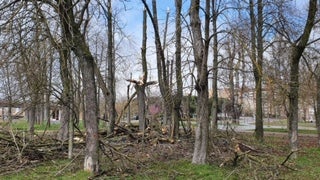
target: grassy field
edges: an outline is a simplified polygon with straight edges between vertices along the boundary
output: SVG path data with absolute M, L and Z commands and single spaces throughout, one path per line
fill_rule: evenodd
M 295 170 L 281 176 L 285 179 L 305 179 L 312 180 L 312 179 L 316 180 L 320 179 L 320 149 L 318 148 L 312 148 L 310 149 L 306 149 L 301 152 L 301 156 L 294 162 L 292 163 L 296 163 L 295 168 Z
M 44 122 L 39 124 L 35 123 L 34 128 L 36 132 L 42 132 L 46 130 L 47 131 L 58 131 L 60 128 L 60 123 L 52 123 L 51 122 L 50 127 L 47 122 Z M 23 119 L 17 119 L 19 120 L 14 120 L 11 124 L 12 129 L 22 131 L 27 131 L 29 126 L 27 120 Z M 0 126 L 7 126 L 10 124 L 7 122 L 0 121 Z M 84 128 L 83 122 L 81 120 L 79 123 L 79 129 L 83 130 Z
M 35 131 L 44 131 L 45 129 L 50 131 L 51 130 L 59 130 L 60 126 L 60 124 L 54 123 L 53 123 L 49 126 L 47 126 L 47 122 L 43 122 L 45 123 L 36 124 L 34 125 Z M 24 119 L 20 120 L 13 121 L 11 125 L 13 129 L 21 130 L 23 131 L 27 131 L 28 129 L 28 122 Z
M 127 173 L 123 173 L 122 175 L 116 177 L 114 176 L 105 176 L 101 179 L 142 179 L 140 180 L 164 179 L 224 179 L 227 177 L 232 175 L 228 174 L 230 170 L 208 165 L 194 165 L 187 161 L 183 160 L 182 161 L 166 162 L 156 163 L 148 167 L 144 170 L 134 175 L 131 175 Z M 36 167 L 31 169 L 27 169 L 23 171 L 14 173 L 10 175 L 4 176 L 0 179 L 21 180 L 19 179 L 28 180 L 41 179 L 45 178 L 50 179 L 56 179 L 67 180 L 71 179 L 84 180 L 89 178 L 90 174 L 87 172 L 79 170 L 77 171 L 70 171 L 67 167 L 64 171 L 60 171 L 67 166 L 69 162 L 65 160 L 59 160 L 55 162 L 50 162 L 44 163 Z
M 63 180 L 78 179 L 88 179 L 89 176 L 90 178 L 90 173 L 80 170 L 80 166 L 79 163 L 81 162 L 74 161 L 76 162 L 72 162 L 69 160 L 57 160 L 53 161 L 50 161 L 39 164 L 38 165 L 33 167 L 29 167 L 23 170 L 14 172 L 4 176 L 0 177 L 0 179 L 20 180 L 24 180 L 55 179 Z
M 287 119 L 282 119 L 269 121 L 265 119 L 264 120 L 264 125 L 271 126 L 281 126 L 286 127 L 287 125 Z M 300 121 L 298 124 L 299 127 L 316 127 L 315 122 L 311 123 L 312 122 L 306 122 Z
M 264 131 L 267 132 L 282 133 L 288 133 L 288 130 L 285 128 L 264 128 Z M 317 134 L 317 130 L 300 129 L 299 129 L 298 132 L 300 134 L 310 134 L 315 135 Z

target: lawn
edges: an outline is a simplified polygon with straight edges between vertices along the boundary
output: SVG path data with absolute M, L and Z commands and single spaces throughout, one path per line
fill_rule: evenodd
M 281 133 L 288 133 L 288 130 L 285 128 L 264 128 L 265 133 L 266 132 Z M 301 129 L 299 129 L 298 132 L 300 134 L 310 134 L 315 135 L 317 134 L 317 130 Z
M 47 123 L 48 122 L 44 122 L 44 123 L 37 124 L 37 123 L 34 125 L 35 131 L 42 131 L 46 130 L 50 131 L 59 130 L 60 126 L 60 124 L 56 123 L 51 123 L 49 127 Z M 19 120 L 13 121 L 11 125 L 13 129 L 21 130 L 23 131 L 27 131 L 28 129 L 28 124 L 27 120 L 23 119 L 21 119 Z
M 50 127 L 48 124 L 46 120 L 45 122 L 41 123 L 36 123 L 34 124 L 34 128 L 36 132 L 51 131 L 57 131 L 60 129 L 60 125 L 61 126 L 59 122 L 50 123 Z M 17 119 L 19 120 L 14 120 L 11 124 L 11 126 L 13 130 L 26 131 L 28 130 L 28 127 L 29 125 L 26 119 Z M 9 123 L 7 122 L 0 121 L 0 127 L 10 126 L 9 125 Z M 83 130 L 84 128 L 83 121 L 80 121 L 79 124 L 79 129 Z
M 21 180 L 47 179 L 57 179 L 62 180 L 79 179 L 87 179 L 91 176 L 90 173 L 81 170 L 80 163 L 79 161 L 73 161 L 75 162 L 68 160 L 62 160 L 56 159 L 58 160 L 54 160 L 41 163 L 34 166 L 28 167 L 25 169 L 12 172 L 10 174 L 2 176 L 0 179 Z
M 264 119 L 264 124 L 268 126 L 279 126 L 286 127 L 287 125 L 287 119 L 280 119 L 269 121 L 268 119 Z M 311 122 L 313 123 L 309 122 L 299 121 L 298 126 L 301 127 L 316 127 L 315 122 Z

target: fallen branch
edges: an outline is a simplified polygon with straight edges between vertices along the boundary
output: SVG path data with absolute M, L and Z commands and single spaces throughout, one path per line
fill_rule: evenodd
M 299 150 L 294 151 L 291 151 L 290 153 L 286 158 L 281 164 L 281 166 L 287 167 L 285 168 L 292 170 L 293 171 L 297 171 L 299 170 L 290 167 L 284 164 L 290 159 L 290 158 L 293 154 L 297 152 Z
M 285 164 L 290 158 L 293 154 L 297 152 L 298 151 L 291 151 L 290 153 L 286 158 L 286 159 L 280 164 L 284 166 Z

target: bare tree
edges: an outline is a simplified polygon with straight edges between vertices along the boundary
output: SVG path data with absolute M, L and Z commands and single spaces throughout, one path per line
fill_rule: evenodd
M 58 135 L 58 139 L 62 141 L 66 141 L 69 137 L 68 135 L 69 129 L 69 123 L 71 115 L 71 100 L 72 96 L 71 95 L 72 79 L 70 67 L 71 58 L 70 55 L 70 51 L 69 42 L 67 42 L 67 40 L 66 33 L 62 32 L 62 40 L 60 44 L 56 44 L 56 47 L 59 52 L 60 72 L 61 80 L 63 89 L 62 90 L 62 96 L 61 98 L 62 108 L 60 121 L 61 125 Z
M 148 72 L 147 65 L 146 53 L 147 47 L 147 18 L 146 9 L 144 9 L 143 12 L 143 28 L 142 35 L 143 33 L 141 52 L 141 61 L 143 74 L 140 80 L 138 81 L 133 81 L 135 84 L 135 88 L 137 93 L 138 105 L 139 129 L 140 130 L 144 131 L 146 127 L 146 99 L 145 90 L 147 83 Z
M 255 121 L 256 125 L 255 132 L 256 138 L 261 141 L 263 141 L 263 123 L 262 100 L 262 80 L 263 74 L 262 70 L 263 54 L 263 38 L 262 34 L 263 30 L 263 2 L 262 0 L 258 0 L 257 5 L 257 9 L 258 17 L 256 21 L 255 12 L 255 5 L 254 0 L 250 0 L 249 7 L 250 5 L 250 15 L 251 37 L 251 59 L 253 66 L 253 70 L 255 81 L 256 104 Z
M 211 124 L 212 130 L 216 130 L 218 127 L 218 79 L 218 27 L 217 22 L 218 24 L 218 18 L 220 14 L 220 5 L 221 1 L 218 2 L 217 0 L 212 0 L 212 17 L 213 37 L 213 63 L 212 72 L 213 76 L 212 83 L 212 97 L 211 118 Z
M 108 19 L 107 26 L 108 30 L 107 34 L 108 38 L 107 55 L 107 59 L 108 63 L 107 62 L 108 72 L 108 76 L 107 80 L 110 93 L 107 101 L 108 107 L 109 116 L 108 117 L 110 125 L 109 130 L 112 134 L 114 130 L 115 121 L 116 117 L 115 100 L 116 102 L 115 83 L 115 66 L 114 47 L 114 43 L 113 38 L 114 40 L 113 27 L 113 20 L 112 5 L 111 0 L 108 0 L 107 5 L 107 21 Z
M 320 63 L 318 63 L 316 69 L 316 86 L 317 88 L 316 93 L 317 91 L 316 102 L 315 112 L 316 122 L 316 126 L 318 134 L 318 145 L 320 148 Z
M 83 17 L 87 10 L 90 1 L 85 1 L 79 8 L 79 14 L 83 16 L 76 17 L 80 20 L 77 21 L 73 11 L 75 7 L 71 0 L 67 0 L 65 1 L 59 1 L 57 5 L 58 7 L 58 14 L 62 28 L 66 36 L 68 41 L 71 45 L 73 51 L 79 60 L 80 67 L 82 74 L 82 82 L 84 87 L 85 99 L 85 112 L 86 136 L 86 146 L 84 164 L 84 169 L 96 173 L 99 171 L 99 165 L 98 142 L 98 115 L 97 117 L 98 107 L 96 93 L 95 72 L 94 74 L 95 64 L 94 59 L 90 51 L 85 39 L 85 35 L 80 31 L 80 25 L 85 22 Z
M 310 0 L 309 3 L 308 16 L 306 20 L 306 23 L 304 27 L 303 32 L 291 45 L 291 50 L 289 58 L 290 64 L 290 72 L 289 95 L 289 114 L 288 118 L 289 132 L 289 136 L 291 151 L 296 152 L 298 149 L 298 114 L 299 106 L 298 108 L 299 100 L 299 65 L 300 59 L 304 50 L 308 44 L 308 41 L 313 27 L 315 22 L 315 17 L 317 10 L 317 0 Z M 294 153 L 293 158 L 297 158 L 297 153 Z
M 176 27 L 175 35 L 176 45 L 175 43 L 176 49 L 175 55 L 176 69 L 176 73 L 177 91 L 174 97 L 174 98 L 173 119 L 171 133 L 171 137 L 173 138 L 178 137 L 179 133 L 179 122 L 181 119 L 181 105 L 183 94 L 183 84 L 182 80 L 181 63 L 181 17 L 182 1 L 180 0 L 175 0 L 175 5 L 176 9 L 175 16 L 175 29 Z
M 207 159 L 208 138 L 209 130 L 209 126 L 208 93 L 208 72 L 207 65 L 209 36 L 210 8 L 210 1 L 206 0 L 206 5 L 205 10 L 206 14 L 205 19 L 205 44 L 203 41 L 201 26 L 201 22 L 199 14 L 200 8 L 200 0 L 195 0 L 191 1 L 190 10 L 190 24 L 192 32 L 192 38 L 193 40 L 192 45 L 194 53 L 194 57 L 197 70 L 197 78 L 195 88 L 198 94 L 197 103 L 198 103 L 197 110 L 197 123 L 194 149 L 192 163 L 199 164 L 204 164 Z
M 235 74 L 234 76 L 235 70 L 235 66 L 236 50 L 237 52 L 235 39 L 236 38 L 231 35 L 231 37 L 227 40 L 226 45 L 226 49 L 228 56 L 228 60 L 227 67 L 229 71 L 228 77 L 229 81 L 228 80 L 229 88 L 229 97 L 230 101 L 228 105 L 229 107 L 230 108 L 226 111 L 229 111 L 232 118 L 233 122 L 237 122 L 235 121 L 239 118 L 235 115 L 237 114 L 235 108 L 236 104 L 236 100 L 235 95 L 236 97 L 235 86 Z

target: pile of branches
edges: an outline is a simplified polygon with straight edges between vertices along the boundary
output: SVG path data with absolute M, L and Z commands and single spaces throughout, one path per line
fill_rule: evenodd
M 67 157 L 67 144 L 60 141 L 56 139 L 46 136 L 45 138 L 34 135 L 31 139 L 27 132 L 15 130 L 13 130 L 10 128 L 2 128 L 0 131 L 0 176 L 12 172 L 19 171 L 26 168 L 35 166 L 40 163 L 48 160 L 59 159 Z
M 211 161 L 217 163 L 220 167 L 225 166 L 231 167 L 234 169 L 230 175 L 235 174 L 241 179 L 278 179 L 280 175 L 288 170 L 292 170 L 295 171 L 295 169 L 287 165 L 291 156 L 293 152 L 289 153 L 287 156 L 281 157 L 285 154 L 275 154 L 271 153 L 274 152 L 272 148 L 277 148 L 270 146 L 250 140 L 250 137 L 234 132 L 230 133 L 220 132 L 214 139 L 211 145 L 211 152 L 210 157 Z M 242 173 L 245 171 L 247 173 Z
M 147 127 L 143 132 L 139 131 L 137 127 L 131 124 L 122 123 L 117 125 L 116 126 L 112 134 L 108 134 L 105 132 L 99 132 L 100 149 L 105 158 L 100 158 L 101 165 L 109 168 L 100 175 L 117 176 L 124 178 L 129 174 L 133 174 L 138 172 L 149 164 L 160 161 L 166 161 L 172 159 L 176 160 L 182 158 L 190 159 L 193 145 L 193 140 L 181 140 L 182 137 L 178 140 L 171 138 L 167 127 L 164 126 L 160 127 Z

